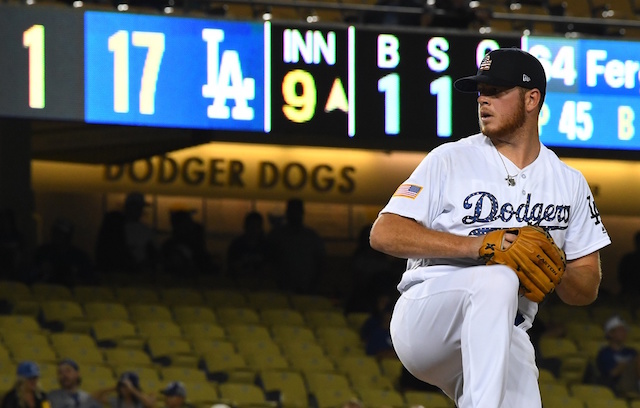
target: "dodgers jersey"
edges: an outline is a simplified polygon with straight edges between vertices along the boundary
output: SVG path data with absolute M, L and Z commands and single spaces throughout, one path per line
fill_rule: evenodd
M 567 260 L 573 260 L 597 251 L 611 242 L 607 232 L 603 225 L 592 194 L 584 176 L 561 161 L 556 154 L 541 144 L 540 153 L 534 162 L 522 169 L 518 169 L 515 165 L 497 151 L 488 137 L 480 133 L 454 142 L 445 143 L 432 150 L 422 161 L 410 176 L 395 192 L 381 213 L 393 213 L 413 219 L 428 228 L 460 235 L 483 235 L 492 230 L 528 225 L 537 225 L 549 231 L 558 246 L 566 252 Z M 398 289 L 402 292 L 412 286 L 429 278 L 449 273 L 462 266 L 482 264 L 471 259 L 409 259 Z M 533 304 L 522 307 L 532 322 L 538 305 Z M 513 187 L 506 182 L 507 174 L 515 176 L 516 183 Z

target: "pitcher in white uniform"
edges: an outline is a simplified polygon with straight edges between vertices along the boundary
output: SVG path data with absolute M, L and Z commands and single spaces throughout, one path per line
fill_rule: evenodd
M 391 324 L 392 341 L 400 360 L 415 377 L 441 388 L 461 408 L 541 408 L 541 402 L 533 347 L 526 331 L 532 326 L 539 305 L 519 295 L 519 281 L 513 270 L 503 265 L 485 265 L 477 259 L 484 234 L 492 230 L 536 224 L 548 230 L 557 244 L 567 253 L 567 269 L 555 293 L 568 305 L 588 305 L 596 299 L 601 279 L 599 250 L 610 243 L 587 182 L 581 173 L 565 164 L 539 141 L 538 118 L 546 92 L 545 70 L 536 58 L 520 49 L 495 49 L 483 59 L 476 75 L 459 79 L 453 84 L 458 91 L 477 93 L 480 133 L 442 145 L 432 150 L 393 195 L 376 220 L 370 235 L 371 246 L 384 253 L 408 259 L 407 268 L 398 286 L 401 295 L 395 307 Z

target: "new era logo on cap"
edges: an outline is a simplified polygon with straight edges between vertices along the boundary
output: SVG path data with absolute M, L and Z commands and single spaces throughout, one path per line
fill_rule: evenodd
M 480 64 L 479 69 L 482 70 L 489 70 L 491 66 L 491 62 L 492 62 L 489 55 L 486 55 Z
M 531 78 L 525 74 L 523 74 L 522 78 L 523 82 L 530 82 L 531 80 Z

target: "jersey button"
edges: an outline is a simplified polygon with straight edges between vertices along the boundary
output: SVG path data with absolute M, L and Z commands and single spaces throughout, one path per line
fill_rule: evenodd
M 527 177 L 525 176 L 527 175 L 523 174 L 522 173 L 521 178 L 525 179 Z
M 525 190 L 522 190 L 522 195 L 526 195 L 527 194 Z

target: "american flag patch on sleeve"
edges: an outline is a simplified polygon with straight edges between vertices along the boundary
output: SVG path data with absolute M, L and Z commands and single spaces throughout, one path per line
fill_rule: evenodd
M 393 195 L 394 196 L 405 197 L 415 199 L 421 191 L 423 187 L 411 184 L 401 184 Z

